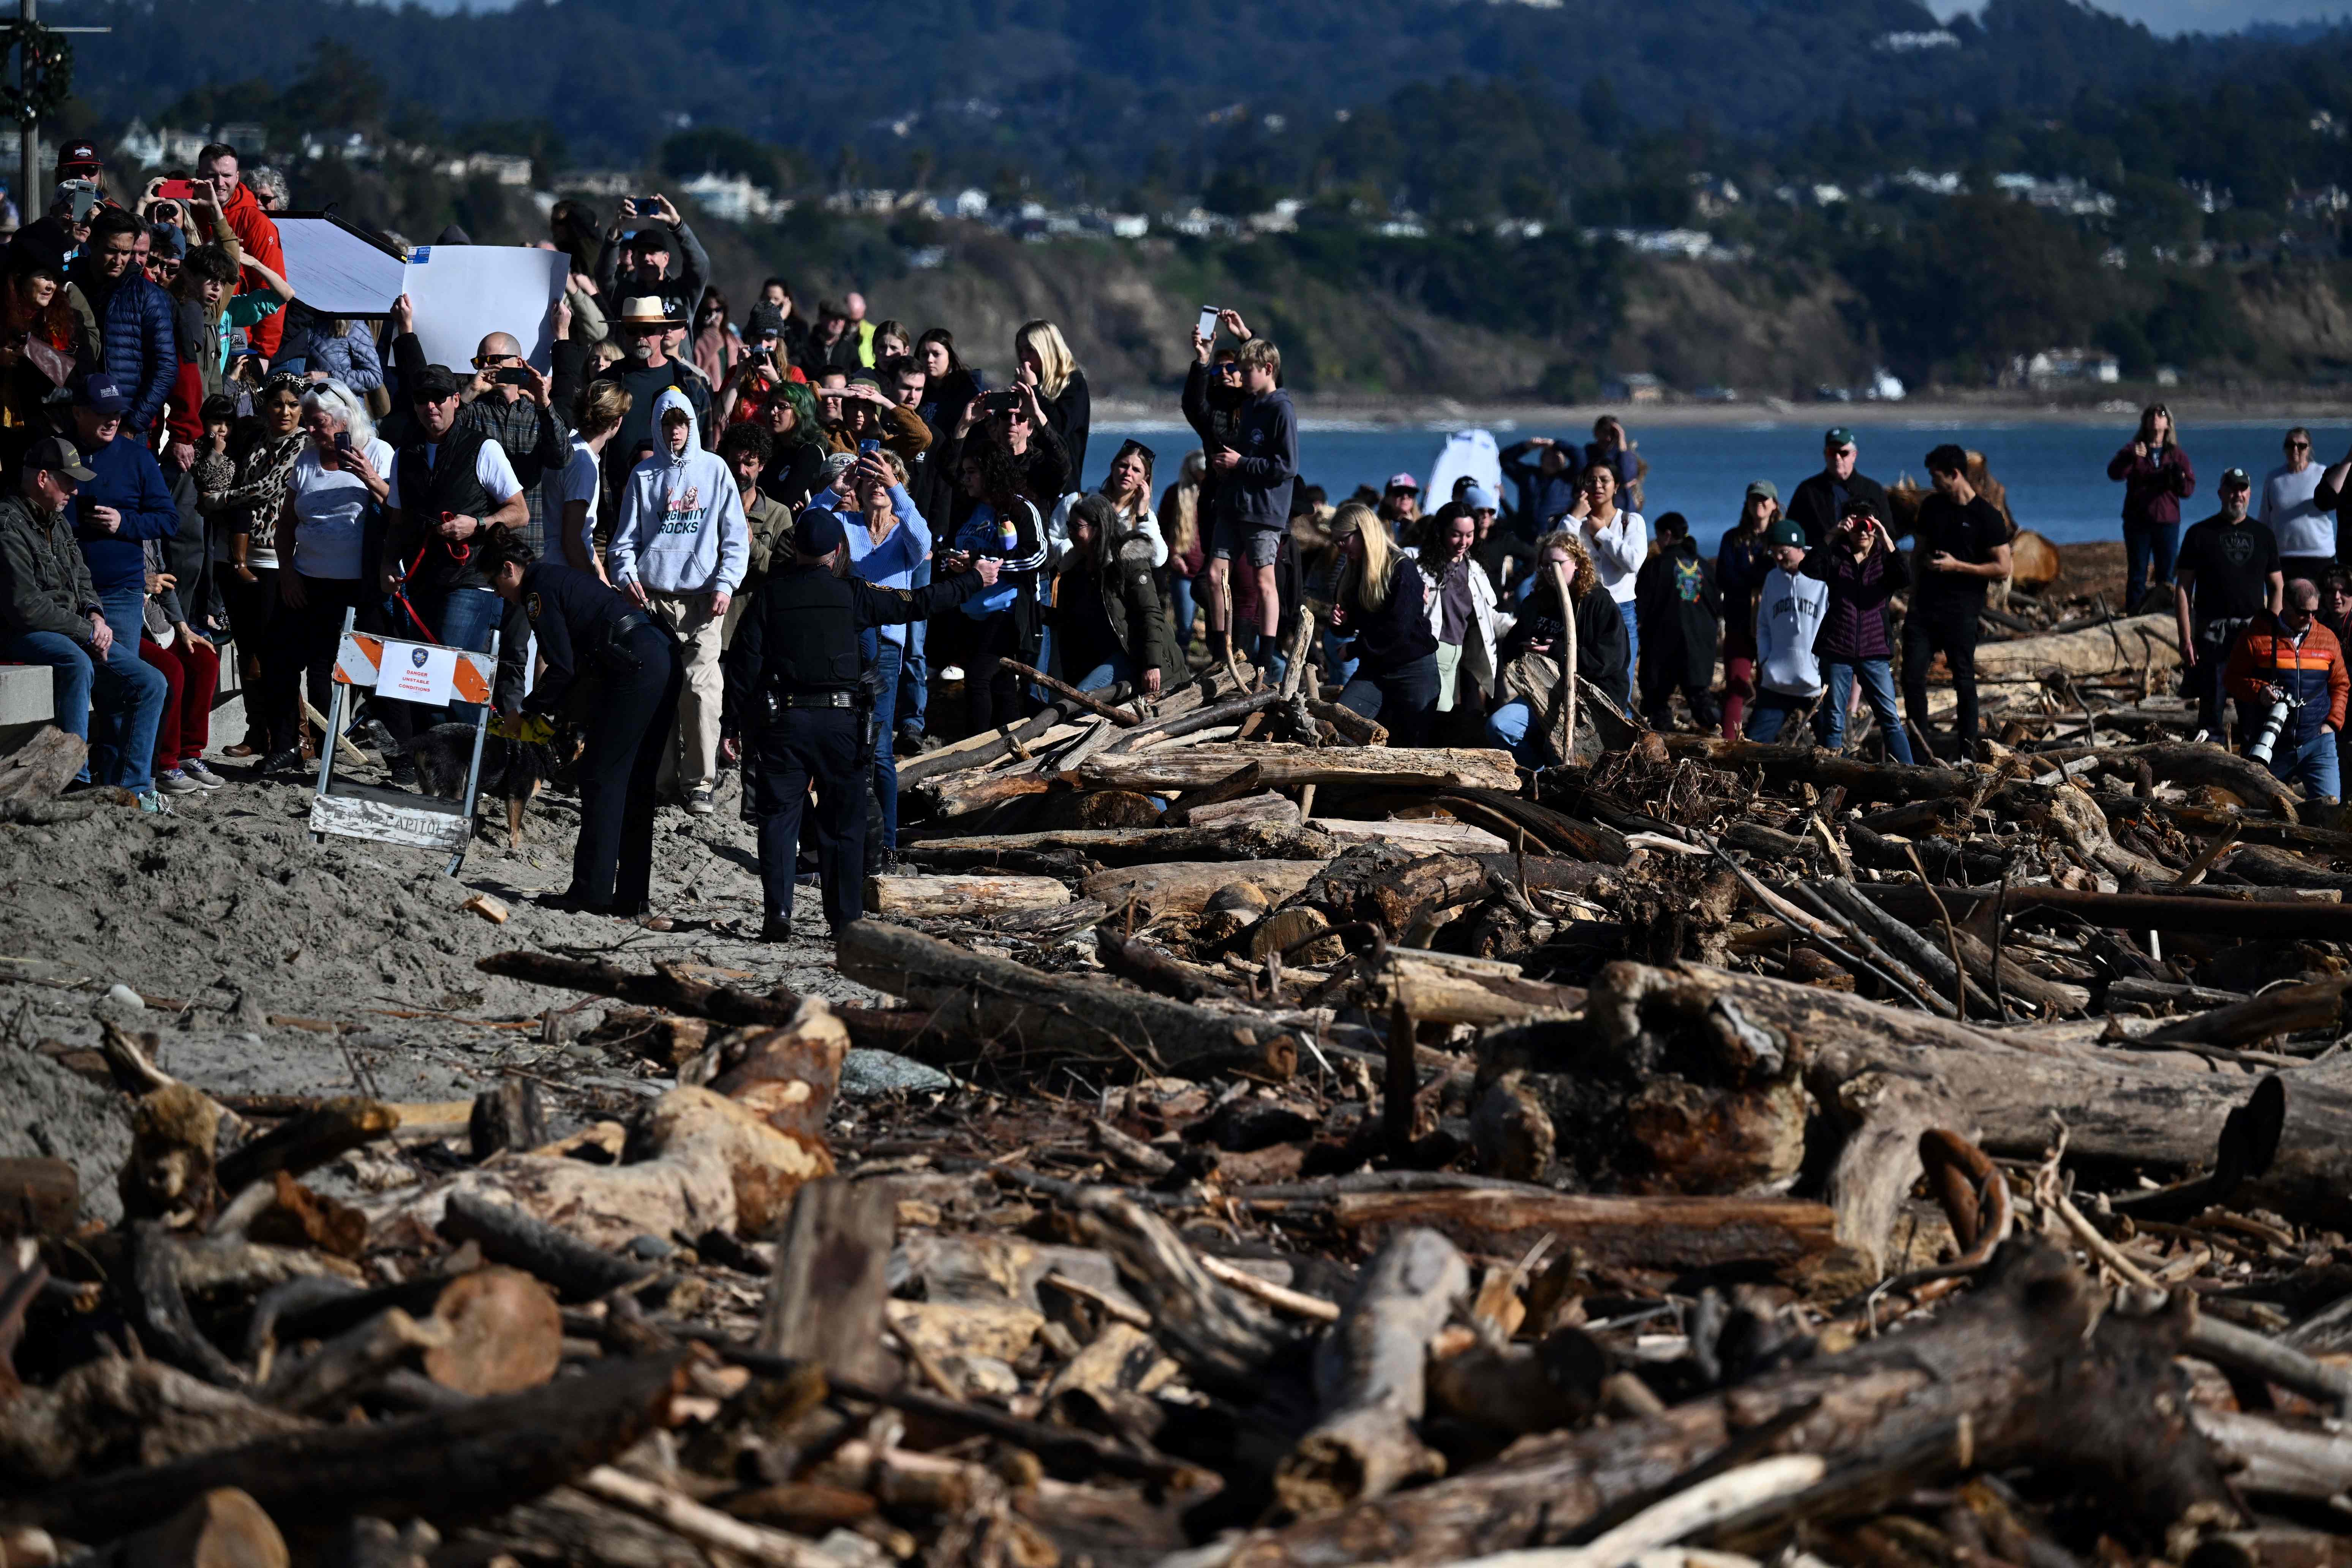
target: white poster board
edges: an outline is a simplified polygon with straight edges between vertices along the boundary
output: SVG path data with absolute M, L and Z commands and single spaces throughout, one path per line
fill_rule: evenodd
M 526 247 L 435 246 L 415 248 L 405 266 L 404 286 L 415 310 L 415 331 L 427 361 L 465 374 L 483 337 L 495 331 L 511 333 L 524 347 L 527 361 L 541 371 L 551 370 L 552 332 L 548 318 L 550 306 L 563 293 L 569 262 L 564 251 Z
M 386 314 L 403 289 L 406 263 L 369 238 L 331 218 L 280 216 L 276 221 L 284 254 L 285 275 L 295 286 L 298 300 L 330 318 L 375 317 Z

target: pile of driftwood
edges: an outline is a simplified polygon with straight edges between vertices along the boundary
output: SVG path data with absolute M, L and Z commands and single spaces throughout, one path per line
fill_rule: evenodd
M 557 1138 L 531 1079 L 446 1107 L 219 1099 L 159 1072 L 143 1041 L 112 1027 L 89 1068 L 136 1099 L 120 1226 L 83 1225 L 69 1166 L 0 1165 L 0 1552 L 6 1568 L 60 1562 L 843 1565 L 1456 1563 L 1727 1568 L 1766 1559 L 1873 1568 L 2352 1563 L 2352 1057 L 2349 835 L 2228 753 L 2063 710 L 1969 765 L 1896 767 L 1805 749 L 1645 733 L 1589 689 L 1570 720 L 1580 762 L 1528 780 L 1490 750 L 1392 750 L 1353 719 L 1236 666 L 1147 710 L 1093 697 L 906 768 L 928 814 L 835 958 L 881 1005 L 832 1005 L 706 966 L 502 952 L 484 969 L 608 1005 L 583 1039 L 636 1058 L 656 1095 Z M 950 1085 L 850 1100 L 841 1075 L 859 1049 L 914 1059 Z

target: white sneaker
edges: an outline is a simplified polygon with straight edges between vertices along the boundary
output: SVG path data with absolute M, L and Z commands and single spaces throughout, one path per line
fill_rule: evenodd
M 182 764 L 181 772 L 196 785 L 205 790 L 213 790 L 224 787 L 226 781 L 212 771 L 199 759 L 193 759 Z
M 187 775 L 182 769 L 171 769 L 161 772 L 156 780 L 156 788 L 164 794 L 177 795 L 201 793 L 204 787 Z
M 692 790 L 686 803 L 685 808 L 689 814 L 700 816 L 714 816 L 716 809 L 715 792 L 708 786 Z

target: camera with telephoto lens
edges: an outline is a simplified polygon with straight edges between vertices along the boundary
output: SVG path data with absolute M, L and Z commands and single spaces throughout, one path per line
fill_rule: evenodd
M 2291 693 L 2282 691 L 2268 709 L 2248 753 L 2252 759 L 2266 766 L 2272 763 L 2277 743 L 2286 726 L 2290 714 L 2302 706 L 2301 701 Z

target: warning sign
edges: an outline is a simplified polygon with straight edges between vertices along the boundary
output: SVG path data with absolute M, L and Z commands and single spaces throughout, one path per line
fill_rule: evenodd
M 379 695 L 430 706 L 445 706 L 453 700 L 455 671 L 460 652 L 453 647 L 384 640 L 377 688 Z

